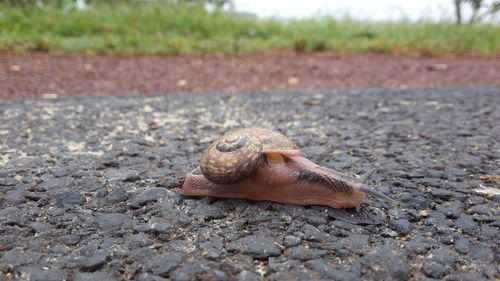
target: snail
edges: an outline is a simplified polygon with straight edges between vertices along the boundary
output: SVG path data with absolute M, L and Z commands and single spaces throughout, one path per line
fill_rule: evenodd
M 181 194 L 188 196 L 206 196 L 228 198 L 239 198 L 270 201 L 300 205 L 321 205 L 336 208 L 359 208 L 366 194 L 394 203 L 390 197 L 374 190 L 359 179 L 318 165 L 300 155 L 298 148 L 285 135 L 271 130 L 259 128 L 248 128 L 228 132 L 211 144 L 204 152 L 199 162 L 202 175 L 187 174 L 181 188 Z

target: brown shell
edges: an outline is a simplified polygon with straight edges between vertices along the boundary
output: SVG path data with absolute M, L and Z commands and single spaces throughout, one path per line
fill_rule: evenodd
M 297 148 L 287 137 L 279 133 L 267 129 L 255 128 L 250 128 L 232 131 L 225 134 L 210 145 L 203 154 L 200 160 L 200 167 L 203 174 L 206 178 L 215 183 L 222 184 L 227 184 L 237 182 L 242 180 L 253 174 L 264 162 L 266 153 L 278 153 L 286 155 L 299 155 Z

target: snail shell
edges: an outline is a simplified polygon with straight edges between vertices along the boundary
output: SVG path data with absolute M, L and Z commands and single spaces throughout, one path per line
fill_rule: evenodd
M 237 182 L 243 180 L 253 174 L 265 161 L 265 155 L 269 153 L 278 153 L 284 155 L 300 155 L 295 144 L 282 134 L 267 129 L 255 128 L 249 128 L 232 131 L 225 134 L 210 145 L 204 152 L 200 160 L 200 167 L 203 174 L 208 180 L 218 184 L 228 184 Z

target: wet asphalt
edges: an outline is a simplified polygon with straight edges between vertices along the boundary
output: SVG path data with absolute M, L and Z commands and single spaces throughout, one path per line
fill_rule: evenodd
M 500 88 L 495 87 L 424 89 L 371 89 L 151 95 L 145 96 L 133 95 L 103 98 L 81 97 L 56 100 L 34 100 L 0 101 L 0 280 L 439 280 L 494 280 L 500 278 L 499 215 Z M 291 205 L 238 199 L 188 198 L 178 194 L 186 172 L 200 173 L 197 162 L 204 148 L 225 131 L 252 126 L 270 128 L 284 133 L 298 145 L 304 156 L 327 167 L 352 175 L 358 175 L 376 169 L 368 184 L 399 202 L 399 208 L 370 197 L 363 204 L 363 210 L 383 219 L 376 225 L 356 225 L 340 219 L 328 207 Z

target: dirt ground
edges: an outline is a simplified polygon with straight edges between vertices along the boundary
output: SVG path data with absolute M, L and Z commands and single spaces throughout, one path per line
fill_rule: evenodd
M 473 55 L 432 57 L 376 53 L 344 54 L 329 52 L 309 53 L 305 54 L 288 51 L 273 51 L 260 53 L 233 55 L 160 56 L 154 55 L 129 56 L 82 54 L 36 53 L 13 54 L 7 53 L 0 53 L 0 99 L 39 98 L 57 98 L 78 95 L 91 95 L 95 96 L 116 95 L 131 93 L 158 93 L 255 90 L 387 87 L 401 88 L 418 87 L 500 85 L 500 54 L 488 57 Z

